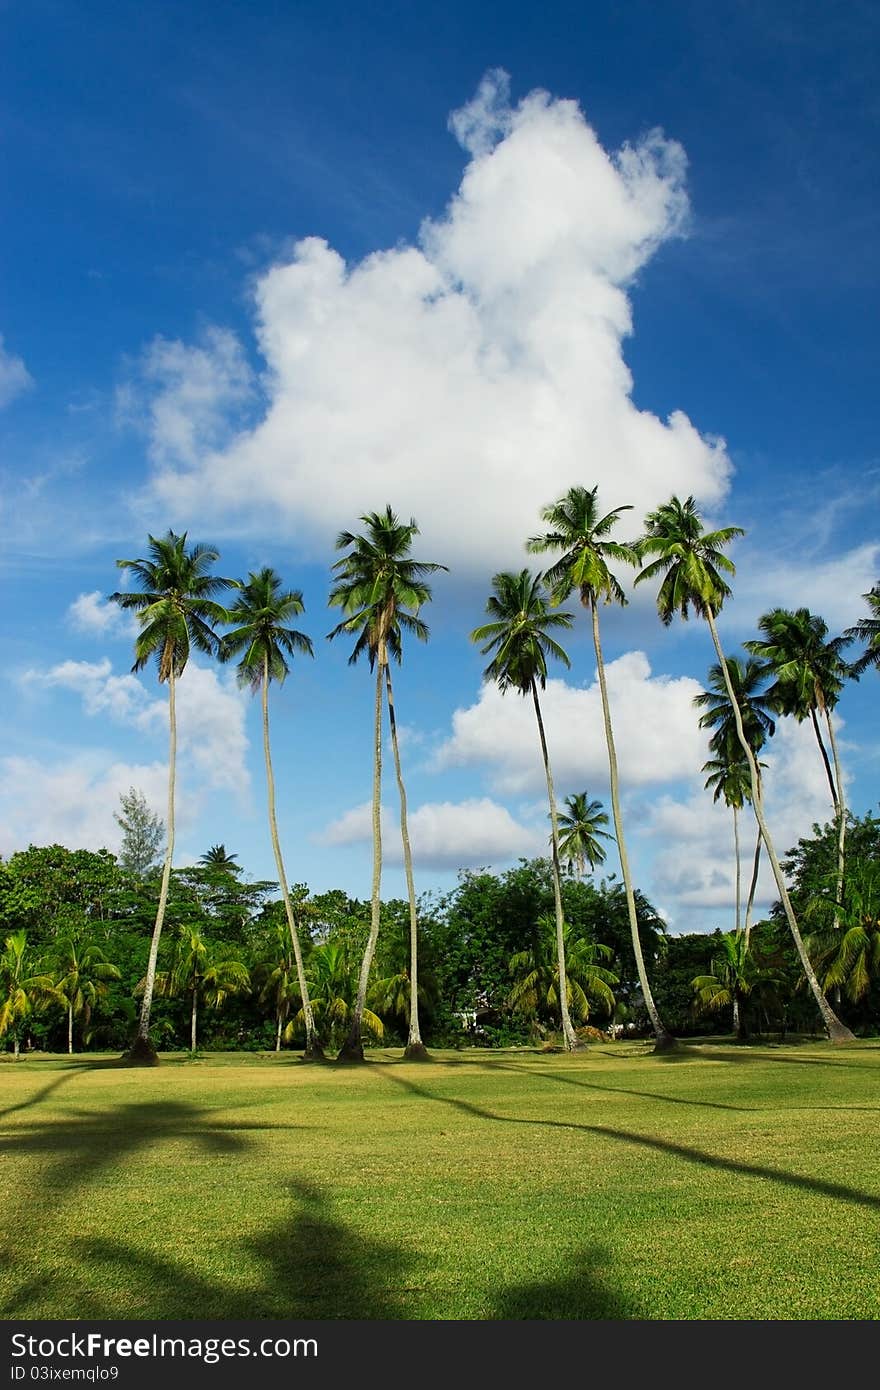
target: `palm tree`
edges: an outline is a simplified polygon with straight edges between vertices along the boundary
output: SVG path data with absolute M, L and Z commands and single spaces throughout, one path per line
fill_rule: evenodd
M 200 856 L 199 862 L 205 867 L 232 874 L 241 873 L 241 866 L 237 862 L 238 854 L 227 852 L 224 843 L 212 845 L 207 852 Z M 221 657 L 223 653 L 222 639 L 220 653 Z M 229 616 L 232 617 L 231 610 Z
M 14 1056 L 18 1060 L 20 1053 L 20 1030 L 22 1022 L 33 1012 L 53 1004 L 64 1004 L 63 999 L 48 973 L 32 973 L 28 957 L 26 933 L 23 929 L 6 936 L 3 951 L 0 955 L 0 1038 L 12 1031 Z
M 314 655 L 310 638 L 289 625 L 291 619 L 304 612 L 301 590 L 284 591 L 280 577 L 272 568 L 265 567 L 258 572 L 251 572 L 247 582 L 240 586 L 240 594 L 229 611 L 229 621 L 238 625 L 222 639 L 220 651 L 221 661 L 241 655 L 237 670 L 239 683 L 261 694 L 264 757 L 266 770 L 269 827 L 276 867 L 295 958 L 306 1036 L 304 1060 L 320 1060 L 324 1053 L 317 1038 L 309 996 L 296 917 L 291 899 L 277 826 L 274 776 L 270 749 L 268 696 L 271 682 L 283 683 L 289 673 L 288 658 L 298 654 Z
M 400 758 L 390 665 L 391 658 L 401 663 L 403 631 L 426 642 L 429 629 L 417 614 L 432 595 L 425 577 L 447 566 L 413 559 L 410 553 L 413 539 L 420 531 L 414 519 L 402 524 L 387 504 L 384 513 L 371 512 L 360 517 L 367 531 L 363 536 L 344 531 L 336 539 L 336 549 L 350 551 L 332 566 L 337 576 L 328 601 L 347 615 L 328 636 L 357 634 L 349 665 L 365 653 L 376 676 L 374 715 L 374 768 L 372 805 L 373 861 L 370 932 L 364 953 L 349 1034 L 339 1054 L 339 1060 L 363 1061 L 363 1048 L 360 1035 L 369 977 L 380 926 L 381 847 L 382 689 L 384 684 L 400 805 L 401 832 L 410 915 L 411 990 L 408 1040 L 404 1056 L 409 1060 L 422 1060 L 428 1057 L 419 1031 L 417 909 L 407 818 L 407 803 Z
M 833 930 L 819 931 L 809 942 L 816 948 L 817 966 L 823 971 L 824 987 L 840 990 L 856 1005 L 866 996 L 875 978 L 880 977 L 880 861 L 865 857 L 853 859 L 847 866 L 844 895 L 841 902 L 837 900 L 835 875 L 835 899 L 833 904 L 821 893 L 814 896 L 807 907 L 805 915 L 811 918 L 826 913 L 826 923 L 833 913 Z
M 588 863 L 591 871 L 606 859 L 606 849 L 599 841 L 613 839 L 602 827 L 608 824 L 608 818 L 599 800 L 589 800 L 586 791 L 565 798 L 564 805 L 567 811 L 558 813 L 558 822 L 560 833 L 559 847 L 560 859 L 568 863 L 579 878 L 584 876 Z
M 356 990 L 345 944 L 331 941 L 315 946 L 308 959 L 308 978 L 318 1032 L 325 1043 L 346 1046 L 352 1030 L 352 1020 L 357 1007 Z M 384 1026 L 381 1019 L 365 1003 L 362 1007 L 360 1029 L 377 1042 L 384 1037 Z M 285 1028 L 285 1040 L 291 1039 L 295 1028 L 303 1023 L 301 1011 Z
M 634 893 L 627 852 L 620 801 L 618 768 L 599 626 L 598 602 L 627 604 L 623 588 L 609 568 L 609 560 L 637 566 L 639 559 L 631 546 L 608 539 L 621 513 L 632 509 L 627 504 L 600 516 L 597 487 L 590 489 L 575 485 L 557 502 L 543 509 L 541 515 L 552 530 L 526 543 L 530 552 L 563 551 L 560 557 L 546 573 L 546 582 L 551 586 L 554 603 L 563 602 L 574 589 L 589 612 L 603 714 L 604 732 L 609 764 L 609 776 L 614 830 L 621 866 L 633 949 L 642 992 L 655 1036 L 657 1050 L 673 1048 L 675 1040 L 663 1023 L 650 989 L 639 933 Z
M 137 1034 L 127 1057 L 131 1063 L 153 1065 L 158 1059 L 149 1037 L 150 1019 L 159 944 L 164 920 L 173 858 L 177 729 L 176 722 L 176 684 L 185 669 L 192 648 L 215 656 L 220 642 L 213 625 L 226 621 L 226 610 L 214 598 L 236 582 L 209 573 L 219 554 L 214 548 L 199 543 L 187 549 L 187 532 L 177 535 L 170 530 L 161 538 L 148 537 L 149 559 L 117 560 L 117 567 L 129 572 L 140 585 L 140 591 L 115 592 L 108 597 L 123 609 L 135 611 L 141 628 L 135 642 L 135 661 L 131 671 L 141 671 L 155 656 L 160 684 L 167 681 L 169 694 L 169 761 L 167 839 L 157 914 L 152 934 Z
M 853 626 L 845 630 L 844 637 L 851 641 L 855 640 L 867 642 L 865 650 L 849 668 L 850 674 L 857 680 L 871 665 L 880 672 L 880 581 L 870 591 L 862 596 L 867 602 L 871 615 L 861 619 Z
M 551 768 L 537 687 L 546 688 L 547 657 L 551 656 L 570 668 L 568 655 L 550 634 L 553 629 L 569 629 L 572 624 L 572 614 L 552 611 L 541 574 L 532 575 L 527 568 L 518 573 L 500 572 L 493 577 L 493 593 L 487 601 L 485 610 L 494 620 L 475 629 L 471 634 L 471 641 L 484 644 L 479 648 L 483 655 L 494 652 L 493 658 L 483 673 L 484 679 L 495 681 L 502 694 L 513 688 L 525 697 L 531 695 L 535 712 L 545 773 L 551 824 L 551 862 L 555 907 L 557 958 L 563 1036 L 566 1048 L 571 1051 L 579 1046 L 570 1018 L 567 995 L 558 820 Z
M 560 995 L 559 982 L 560 978 L 555 935 L 555 917 L 543 913 L 537 920 L 538 932 L 531 947 L 512 955 L 508 966 L 515 980 L 508 1001 L 514 1010 L 536 1018 L 541 1011 L 554 1016 L 559 1006 Z M 581 938 L 575 939 L 567 921 L 564 925 L 564 950 L 566 969 L 564 992 L 569 1002 L 569 1010 L 583 1024 L 590 1018 L 590 1000 L 598 1002 L 610 1016 L 616 1002 L 611 988 L 618 983 L 618 976 L 598 962 L 612 960 L 613 952 L 610 947 Z
M 735 573 L 735 565 L 721 549 L 744 532 L 737 526 L 706 532 L 692 496 L 683 503 L 676 496 L 646 517 L 646 533 L 637 546 L 640 557 L 656 556 L 636 578 L 636 584 L 662 575 L 657 604 L 662 623 L 668 626 L 677 612 L 686 620 L 691 608 L 707 622 L 732 709 L 738 740 L 749 766 L 753 804 L 785 914 L 808 982 L 832 1042 L 854 1040 L 851 1031 L 840 1022 L 822 991 L 804 945 L 764 813 L 762 791 L 756 759 L 746 734 L 714 618 L 731 591 L 723 575 Z
M 709 668 L 708 688 L 694 698 L 694 705 L 704 710 L 699 721 L 700 727 L 714 730 L 708 747 L 719 756 L 702 767 L 711 774 L 704 785 L 715 788 L 714 801 L 724 794 L 726 804 L 733 810 L 736 851 L 736 930 L 740 925 L 740 864 L 738 830 L 738 813 L 747 801 L 751 802 L 751 780 L 749 768 L 739 744 L 734 709 L 728 694 L 721 666 L 717 662 Z M 755 755 L 759 781 L 761 764 L 756 757 L 766 741 L 775 734 L 775 723 L 769 712 L 770 700 L 760 688 L 766 678 L 766 666 L 752 658 L 743 663 L 737 656 L 726 656 L 727 669 L 746 737 Z M 746 937 L 751 932 L 751 915 L 759 870 L 761 839 L 759 827 L 756 841 L 746 915 Z
M 828 639 L 827 626 L 823 619 L 803 607 L 794 611 L 777 608 L 762 616 L 758 625 L 764 638 L 745 643 L 746 648 L 762 658 L 775 678 L 766 696 L 780 714 L 793 716 L 799 723 L 810 717 L 828 779 L 838 832 L 838 873 L 836 899 L 839 905 L 842 896 L 845 861 L 846 811 L 842 773 L 831 712 L 836 705 L 849 669 L 840 652 L 849 640 L 846 636 Z M 820 714 L 824 718 L 832 750 L 834 774 L 823 742 L 819 720 Z
M 722 935 L 719 945 L 721 949 L 711 962 L 711 973 L 693 978 L 692 985 L 697 997 L 695 1002 L 699 1011 L 716 1012 L 732 1006 L 733 1030 L 738 1040 L 746 1040 L 745 1004 L 748 997 L 754 990 L 771 988 L 778 983 L 778 973 L 758 963 L 751 952 L 749 942 L 744 933 L 737 931 Z
M 248 970 L 241 961 L 231 958 L 216 959 L 211 944 L 206 940 L 197 926 L 184 925 L 179 929 L 171 971 L 156 976 L 156 989 L 167 996 L 190 995 L 190 1049 L 193 1054 L 197 1051 L 197 1026 L 199 1001 L 203 1001 L 207 1007 L 220 1008 L 228 997 L 249 988 L 250 978 Z
M 288 931 L 278 922 L 274 938 L 256 964 L 254 973 L 259 989 L 259 1000 L 261 1004 L 271 1003 L 275 1012 L 276 1032 L 275 1051 L 280 1053 L 282 1034 L 293 1005 L 303 998 L 299 987 L 297 964 L 292 949 L 292 941 Z M 309 1011 L 314 1029 L 314 1018 L 310 1007 Z
M 68 1055 L 73 1053 L 74 1018 L 80 1018 L 85 1029 L 88 1025 L 94 1005 L 108 993 L 109 981 L 121 979 L 121 971 L 108 960 L 100 948 L 94 944 L 82 946 L 72 936 L 59 941 L 54 952 L 55 986 L 66 1005 L 68 1021 Z

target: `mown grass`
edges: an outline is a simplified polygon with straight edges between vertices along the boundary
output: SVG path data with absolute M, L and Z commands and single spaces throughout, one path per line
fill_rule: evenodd
M 575 1056 L 534 1053 L 438 1053 L 430 1064 L 404 1064 L 395 1053 L 376 1052 L 361 1069 L 303 1065 L 293 1057 L 209 1056 L 194 1063 L 174 1056 L 152 1071 L 121 1068 L 110 1059 L 29 1058 L 0 1065 L 0 1193 L 4 1214 L 0 1276 L 0 1315 L 9 1318 L 702 1319 L 875 1319 L 880 1299 L 880 1044 L 737 1047 L 714 1043 L 660 1059 L 638 1044 L 599 1045 Z

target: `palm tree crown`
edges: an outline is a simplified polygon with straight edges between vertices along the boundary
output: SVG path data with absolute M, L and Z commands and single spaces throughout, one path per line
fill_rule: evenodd
M 298 590 L 284 591 L 281 579 L 272 567 L 265 567 L 258 571 L 250 573 L 228 615 L 230 622 L 238 625 L 223 637 L 220 655 L 224 661 L 240 655 L 237 671 L 239 683 L 250 686 L 253 691 L 259 691 L 266 673 L 269 680 L 282 683 L 289 673 L 288 658 L 297 654 L 314 655 L 312 642 L 309 637 L 289 625 L 290 621 L 304 612 L 303 593 Z
M 634 546 L 640 557 L 657 556 L 636 577 L 635 584 L 663 575 L 657 599 L 657 608 L 664 625 L 669 625 L 677 612 L 687 620 L 691 606 L 698 616 L 716 615 L 731 591 L 723 575 L 735 573 L 735 565 L 722 551 L 722 547 L 744 532 L 742 528 L 733 526 L 705 532 L 692 495 L 683 504 L 676 496 L 646 517 L 646 533 Z
M 167 681 L 172 672 L 178 678 L 185 668 L 192 647 L 208 655 L 215 655 L 220 642 L 213 625 L 226 620 L 226 609 L 213 597 L 226 589 L 237 587 L 236 582 L 210 573 L 210 567 L 219 557 L 219 552 L 207 545 L 196 544 L 187 550 L 187 532 L 178 535 L 169 530 L 163 538 L 148 537 L 149 559 L 116 560 L 117 567 L 129 571 L 140 584 L 140 591 L 113 592 L 108 598 L 124 609 L 136 611 L 141 630 L 135 641 L 134 672 L 144 668 L 153 656 L 157 660 L 159 682 Z
M 849 670 L 840 652 L 849 640 L 846 636 L 829 639 L 827 623 L 804 607 L 793 611 L 777 608 L 762 616 L 757 624 L 764 637 L 744 643 L 746 649 L 763 660 L 775 678 L 766 699 L 779 713 L 792 715 L 800 722 L 808 717 L 813 709 L 822 712 L 835 708 Z
M 725 659 L 730 680 L 740 712 L 746 738 L 755 754 L 775 732 L 775 723 L 769 712 L 772 707 L 769 695 L 759 689 L 767 677 L 767 665 L 751 657 L 744 662 L 735 656 L 726 655 Z M 714 730 L 708 747 L 729 761 L 736 761 L 739 747 L 734 714 L 720 663 L 714 663 L 708 671 L 708 688 L 694 698 L 693 705 L 704 710 L 699 721 L 700 727 Z
M 555 503 L 542 509 L 541 517 L 552 529 L 542 536 L 530 538 L 526 545 L 529 553 L 543 553 L 550 550 L 560 550 L 564 553 L 545 573 L 544 578 L 556 602 L 564 601 L 572 589 L 577 589 L 585 606 L 602 599 L 627 604 L 623 589 L 608 567 L 609 558 L 636 566 L 638 558 L 632 546 L 611 541 L 607 537 L 621 513 L 632 509 L 629 505 L 617 507 L 603 516 L 599 516 L 598 487 L 574 486 Z
M 388 504 L 384 513 L 373 512 L 361 516 L 367 533 L 359 535 L 346 531 L 339 532 L 336 542 L 336 550 L 350 550 L 332 566 L 338 577 L 329 596 L 329 603 L 342 609 L 346 616 L 328 636 L 333 638 L 343 633 L 357 633 L 357 639 L 348 662 L 352 665 L 366 652 L 372 671 L 377 660 L 384 665 L 389 654 L 399 662 L 402 654 L 401 630 L 408 631 L 423 641 L 427 640 L 428 628 L 418 616 L 419 609 L 431 599 L 431 589 L 425 581 L 427 575 L 448 568 L 440 564 L 415 560 L 409 554 L 413 539 L 420 532 L 416 522 L 401 523 Z
M 870 615 L 859 620 L 856 624 L 845 631 L 844 637 L 851 641 L 857 640 L 866 642 L 866 649 L 850 667 L 850 674 L 857 679 L 872 665 L 880 672 L 880 581 L 862 596 L 869 605 Z
M 496 682 L 502 692 L 514 687 L 523 695 L 529 694 L 536 682 L 543 690 L 546 686 L 548 655 L 570 668 L 569 656 L 550 634 L 551 629 L 569 629 L 572 625 L 572 614 L 552 611 L 541 574 L 532 575 L 526 567 L 518 574 L 503 572 L 496 574 L 492 581 L 494 592 L 486 602 L 486 611 L 494 620 L 473 630 L 470 638 L 476 643 L 485 643 L 479 648 L 483 655 L 494 652 L 493 658 L 483 673 L 485 680 Z
M 586 791 L 567 797 L 564 802 L 566 810 L 559 814 L 558 821 L 560 834 L 559 849 L 561 859 L 568 862 L 580 877 L 585 873 L 588 863 L 591 870 L 606 859 L 606 851 L 600 841 L 614 839 L 603 827 L 610 821 L 599 800 L 589 800 Z

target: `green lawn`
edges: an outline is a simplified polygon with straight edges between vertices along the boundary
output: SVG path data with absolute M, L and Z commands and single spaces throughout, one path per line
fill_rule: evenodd
M 667 1060 L 625 1042 L 572 1056 L 531 1052 L 438 1053 L 429 1065 L 403 1064 L 396 1054 L 377 1052 L 363 1068 L 307 1067 L 291 1056 L 169 1057 L 156 1070 L 121 1069 L 112 1059 L 40 1057 L 0 1063 L 0 1199 L 4 1211 L 0 1316 L 18 1318 L 310 1318 L 513 1319 L 877 1318 L 880 1307 L 880 1045 L 694 1046 Z

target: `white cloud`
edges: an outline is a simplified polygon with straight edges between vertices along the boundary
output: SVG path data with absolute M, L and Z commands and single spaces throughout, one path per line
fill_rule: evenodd
M 503 75 L 494 72 L 451 124 L 472 157 L 444 217 L 422 226 L 418 245 L 377 252 L 351 267 L 323 240 L 308 238 L 258 279 L 255 291 L 257 341 L 266 364 L 267 410 L 258 424 L 219 444 L 226 407 L 238 410 L 249 386 L 242 354 L 229 334 L 196 349 L 160 341 L 151 348 L 146 371 L 158 388 L 151 409 L 154 490 L 166 511 L 187 517 L 195 504 L 231 529 L 295 523 L 301 547 L 324 550 L 328 532 L 387 501 L 422 524 L 421 552 L 468 573 L 509 564 L 535 526 L 539 508 L 579 480 L 600 484 L 603 505 L 633 502 L 637 517 L 671 492 L 694 494 L 709 507 L 725 495 L 730 466 L 722 443 L 700 435 L 680 409 L 665 422 L 635 407 L 621 344 L 632 328 L 627 286 L 663 241 L 680 233 L 686 220 L 685 157 L 681 147 L 656 131 L 613 155 L 604 150 L 576 104 L 535 92 L 511 109 Z
M 705 760 L 705 739 L 691 701 L 702 688 L 692 677 L 653 676 L 644 652 L 629 652 L 605 667 L 622 785 L 632 788 L 686 777 Z M 454 713 L 452 735 L 435 754 L 434 767 L 482 765 L 487 768 L 492 785 L 507 793 L 538 792 L 546 785 L 532 701 L 512 692 L 502 696 L 494 684 L 483 685 L 476 704 Z M 550 679 L 540 699 L 555 784 L 560 795 L 588 788 L 591 794 L 608 783 L 608 768 L 598 681 L 585 688 L 572 686 L 560 679 Z
M 131 618 L 126 616 L 115 604 L 109 603 L 103 598 L 100 589 L 81 594 L 69 605 L 68 614 L 74 627 L 79 631 L 87 634 L 101 636 L 131 636 L 137 629 L 137 623 Z
M 119 797 L 133 785 L 141 790 L 152 808 L 163 815 L 167 796 L 167 769 L 162 763 L 130 764 L 110 760 L 102 753 L 79 753 L 50 764 L 31 758 L 13 756 L 0 759 L 0 854 L 6 856 L 31 844 L 61 843 L 71 848 L 118 850 L 121 834 L 113 814 L 119 810 Z M 195 803 L 186 793 L 180 798 L 179 821 L 183 826 L 192 823 Z
M 204 786 L 240 790 L 249 787 L 249 775 L 246 765 L 248 742 L 245 725 L 248 696 L 239 689 L 231 672 L 221 677 L 215 671 L 190 661 L 177 685 L 178 747 L 181 757 L 187 760 Z M 169 718 L 165 692 L 159 697 L 152 696 L 137 675 L 113 675 L 111 662 L 106 658 L 97 663 L 66 661 L 44 671 L 27 671 L 22 681 L 33 688 L 70 690 L 81 698 L 84 711 L 91 716 L 107 715 L 114 721 L 148 735 L 163 735 Z
M 651 891 L 663 902 L 675 930 L 686 930 L 691 915 L 700 927 L 732 928 L 735 882 L 732 812 L 722 803 L 713 803 L 711 793 L 698 784 L 684 801 L 667 795 L 652 808 L 641 831 L 647 841 L 661 845 L 653 860 Z M 833 816 L 828 784 L 811 726 L 784 719 L 778 722 L 776 735 L 760 755 L 767 767 L 764 776 L 766 818 L 778 857 L 783 858 L 801 836 L 811 834 L 813 823 L 826 824 Z M 743 912 L 751 875 L 757 824 L 748 806 L 741 815 L 742 891 Z M 779 896 L 763 849 L 757 895 L 758 916 Z M 706 909 L 718 909 L 708 920 Z
M 786 558 L 784 563 L 768 566 L 765 558 L 752 564 L 746 556 L 740 566 L 735 588 L 735 621 L 739 624 L 740 619 L 754 627 L 762 614 L 774 607 L 796 608 L 806 607 L 826 620 L 832 635 L 855 623 L 864 607 L 859 598 L 876 583 L 880 565 L 880 542 L 865 543 L 827 560 L 804 559 L 801 555 Z
M 227 441 L 230 416 L 249 402 L 255 390 L 253 374 L 235 334 L 213 325 L 204 330 L 200 346 L 189 346 L 178 341 L 156 337 L 139 361 L 139 378 L 128 382 L 117 392 L 117 408 L 122 419 L 145 424 L 150 437 L 152 458 L 161 465 L 171 461 L 190 466 L 198 464 L 207 451 Z
M 20 394 L 33 386 L 33 380 L 22 359 L 5 350 L 3 335 L 0 333 L 0 409 L 6 407 Z
M 409 814 L 408 826 L 415 868 L 451 869 L 505 863 L 512 859 L 546 853 L 548 834 L 517 822 L 507 809 L 489 798 L 472 798 L 457 802 L 424 803 Z M 368 843 L 372 837 L 371 806 L 368 802 L 348 810 L 319 836 L 321 843 L 333 845 Z M 396 865 L 402 863 L 402 849 L 398 823 L 390 809 L 383 807 L 382 823 L 383 855 L 387 862 Z

